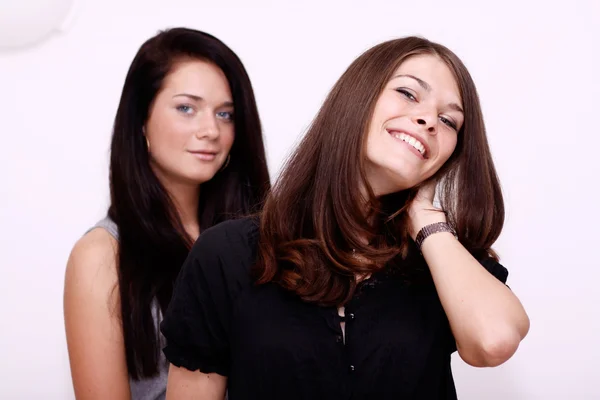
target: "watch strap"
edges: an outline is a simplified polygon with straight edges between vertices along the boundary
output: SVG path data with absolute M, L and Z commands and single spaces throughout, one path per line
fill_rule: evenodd
M 447 232 L 451 233 L 458 239 L 456 232 L 452 226 L 446 222 L 438 222 L 427 225 L 421 229 L 418 233 L 416 237 L 415 242 L 419 250 L 421 250 L 422 244 L 425 239 L 431 235 L 437 233 L 443 232 Z

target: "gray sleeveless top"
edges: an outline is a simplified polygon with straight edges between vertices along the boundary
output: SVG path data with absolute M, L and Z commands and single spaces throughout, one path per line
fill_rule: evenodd
M 165 400 L 166 394 L 167 377 L 168 369 L 168 363 L 162 351 L 159 362 L 159 375 L 153 378 L 138 380 L 129 379 L 132 400 Z M 102 228 L 111 234 L 114 238 L 118 240 L 118 232 L 117 225 L 109 218 L 107 217 L 100 221 L 91 229 L 98 228 Z M 153 313 L 156 325 L 158 331 L 162 315 L 157 302 L 153 303 Z M 161 341 L 165 340 L 161 333 L 160 335 Z

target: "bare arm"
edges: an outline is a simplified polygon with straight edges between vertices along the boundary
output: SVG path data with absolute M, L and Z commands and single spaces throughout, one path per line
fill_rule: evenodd
M 168 379 L 166 400 L 223 400 L 225 396 L 227 382 L 227 378 L 215 373 L 206 374 L 198 371 L 191 371 L 184 368 L 177 367 L 170 363 Z
M 492 367 L 502 364 L 512 356 L 529 330 L 529 319 L 521 303 L 511 290 L 488 271 L 450 233 L 442 232 L 431 235 L 423 241 L 421 251 L 431 272 L 438 295 L 449 321 L 459 354 L 464 361 L 473 366 L 480 367 Z M 420 189 L 408 212 L 411 225 L 411 235 L 414 239 L 422 227 L 435 222 L 446 222 L 445 213 L 434 210 L 433 201 L 436 182 L 431 182 Z
M 116 256 L 117 241 L 102 229 L 95 229 L 80 239 L 73 249 L 67 264 L 64 293 L 64 311 L 66 332 L 72 379 L 76 398 L 80 400 L 94 400 L 99 399 L 130 400 L 130 391 L 121 324 L 119 296 L 117 285 Z
M 510 289 L 491 274 L 449 233 L 436 233 L 423 241 L 422 252 L 432 274 L 437 291 L 451 326 L 459 354 L 464 361 L 473 366 L 488 367 L 500 365 L 512 356 L 529 330 L 529 319 L 519 300 Z

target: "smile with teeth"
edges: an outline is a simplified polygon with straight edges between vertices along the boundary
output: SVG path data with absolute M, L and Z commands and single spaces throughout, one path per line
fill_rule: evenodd
M 423 144 L 419 141 L 413 137 L 404 133 L 394 133 L 393 136 L 398 139 L 401 140 L 410 145 L 418 151 L 424 158 L 425 154 L 425 148 Z

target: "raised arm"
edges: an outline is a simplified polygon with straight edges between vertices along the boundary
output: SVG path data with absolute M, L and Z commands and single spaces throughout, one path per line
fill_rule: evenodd
M 464 361 L 473 366 L 482 367 L 492 367 L 504 363 L 515 353 L 521 341 L 528 332 L 530 324 L 528 316 L 518 298 L 500 279 L 506 279 L 506 270 L 492 259 L 479 261 L 472 256 L 451 233 L 441 232 L 430 235 L 423 241 L 421 251 L 431 272 L 441 302 L 449 321 L 459 354 Z M 433 187 L 424 188 L 409 210 L 413 239 L 423 226 L 438 222 L 446 222 L 445 213 L 433 210 Z
M 512 356 L 529 330 L 529 320 L 520 302 L 511 290 L 487 270 L 449 233 L 437 233 L 426 239 L 422 247 L 422 252 L 432 274 L 437 291 L 449 321 L 459 354 L 464 361 L 473 366 L 484 367 L 492 367 L 502 364 Z

